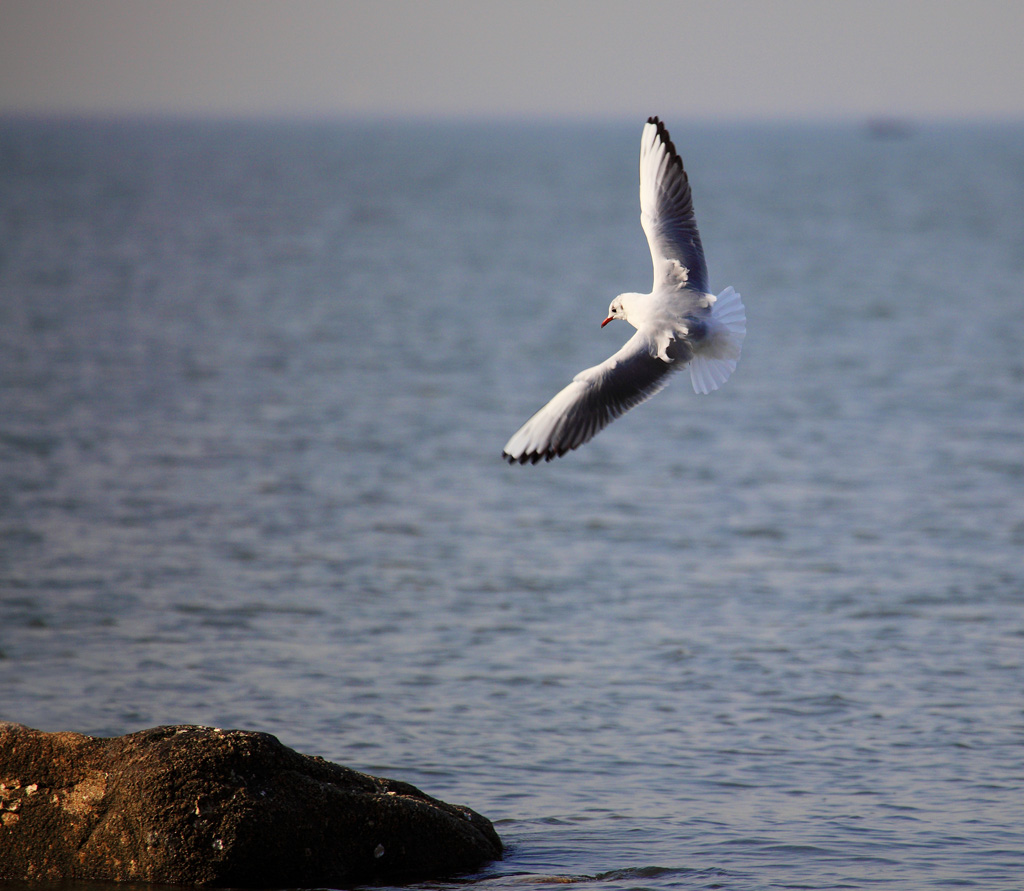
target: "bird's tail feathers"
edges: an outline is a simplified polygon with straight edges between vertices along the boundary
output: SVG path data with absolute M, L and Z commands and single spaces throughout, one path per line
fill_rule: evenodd
M 746 314 L 740 295 L 731 287 L 727 287 L 714 301 L 711 311 L 711 325 L 707 344 L 699 350 L 689 364 L 691 380 L 695 392 L 705 394 L 717 389 L 728 380 L 738 363 L 746 330 Z

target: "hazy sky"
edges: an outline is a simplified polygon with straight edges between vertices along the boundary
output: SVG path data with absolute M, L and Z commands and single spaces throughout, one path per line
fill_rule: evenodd
M 1024 119 L 1024 0 L 687 0 L 683 2 L 548 0 L 363 0 L 0 0 L 0 112 L 143 112 L 200 114 L 637 117 L 655 113 L 671 118 L 860 117 L 875 115 Z

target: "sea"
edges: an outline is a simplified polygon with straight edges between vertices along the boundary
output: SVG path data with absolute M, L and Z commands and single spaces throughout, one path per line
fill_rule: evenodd
M 859 124 L 666 122 L 690 176 L 713 290 L 734 286 L 747 305 L 748 333 L 739 367 L 721 391 L 698 397 L 685 374 L 567 457 L 534 466 L 508 466 L 500 457 L 505 440 L 576 373 L 615 352 L 633 330 L 621 323 L 598 328 L 614 295 L 650 289 L 651 261 L 639 222 L 637 164 L 642 118 L 607 122 L 74 120 L 0 118 L 0 720 L 107 737 L 179 722 L 270 732 L 295 750 L 403 781 L 491 818 L 508 851 L 474 876 L 414 886 L 423 889 L 530 889 L 565 883 L 594 891 L 682 889 L 1019 889 L 1024 887 L 1024 125 L 944 122 L 875 129 Z

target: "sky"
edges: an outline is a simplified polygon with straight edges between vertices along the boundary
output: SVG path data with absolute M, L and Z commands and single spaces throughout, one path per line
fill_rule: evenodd
M 717 120 L 781 119 L 804 120 L 892 116 L 916 119 L 1024 119 L 1024 2 L 1017 0 L 625 0 L 181 0 L 0 0 L 0 113 L 113 115 L 138 114 L 218 116 L 627 119 L 651 114 Z

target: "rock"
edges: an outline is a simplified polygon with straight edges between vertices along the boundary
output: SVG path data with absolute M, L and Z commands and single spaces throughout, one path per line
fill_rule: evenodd
M 0 879 L 82 879 L 243 887 L 350 886 L 355 883 L 417 881 L 471 872 L 502 855 L 502 844 L 489 821 L 472 810 L 435 800 L 407 783 L 374 777 L 289 749 L 269 734 L 184 725 L 159 727 L 115 738 L 96 738 L 74 733 L 46 733 L 15 724 L 0 724 Z

